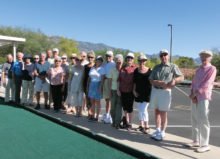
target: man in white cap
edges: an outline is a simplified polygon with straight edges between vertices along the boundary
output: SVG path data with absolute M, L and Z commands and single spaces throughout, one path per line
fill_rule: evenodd
M 102 120 L 106 123 L 111 123 L 110 108 L 111 106 L 109 94 L 108 79 L 109 73 L 111 69 L 115 67 L 115 62 L 113 60 L 114 56 L 112 51 L 107 51 L 106 54 L 106 61 L 103 65 L 104 73 L 102 76 L 101 85 L 100 89 L 104 88 L 103 89 L 103 98 L 105 99 L 106 103 L 106 113 L 101 117 L 101 121 Z M 101 90 L 100 91 L 101 93 Z
M 184 78 L 177 65 L 170 63 L 169 62 L 169 54 L 167 50 L 161 50 L 159 56 L 160 54 L 160 57 L 161 63 L 155 66 L 149 78 L 150 81 L 153 87 L 152 88 L 150 102 L 149 108 L 150 107 L 155 109 L 155 111 L 156 131 L 152 134 L 152 138 L 159 141 L 163 139 L 165 136 L 165 132 L 167 125 L 167 112 L 169 111 L 171 103 L 171 89 L 175 86 L 175 82 L 176 83 L 184 79 Z
M 200 56 L 202 64 L 197 70 L 191 86 L 191 92 L 190 96 L 192 108 L 191 110 L 192 120 L 192 136 L 193 142 L 186 145 L 193 148 L 194 147 L 199 147 L 195 150 L 198 152 L 205 152 L 210 150 L 209 144 L 210 126 L 208 118 L 209 108 L 209 101 L 211 100 L 212 90 L 214 82 L 216 75 L 216 67 L 210 64 L 213 55 L 211 51 L 207 50 L 205 50 L 200 53 Z
M 57 48 L 53 48 L 52 52 L 53 50 L 53 57 L 54 59 L 58 57 L 59 55 L 59 49 Z

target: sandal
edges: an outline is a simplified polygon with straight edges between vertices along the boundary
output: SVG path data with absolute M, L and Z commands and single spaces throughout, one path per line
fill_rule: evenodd
M 143 131 L 145 129 L 141 126 L 140 126 L 134 130 L 138 131 Z
M 150 132 L 150 128 L 148 127 L 149 128 L 144 128 L 143 133 L 145 134 L 149 134 Z

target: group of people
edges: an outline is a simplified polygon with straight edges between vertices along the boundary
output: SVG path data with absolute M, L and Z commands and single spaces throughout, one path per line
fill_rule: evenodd
M 77 117 L 82 116 L 82 110 L 87 108 L 89 121 L 96 121 L 101 120 L 106 123 L 110 123 L 117 129 L 121 128 L 122 109 L 125 117 L 125 128 L 131 131 L 132 127 L 133 104 L 136 100 L 138 107 L 140 125 L 134 130 L 149 134 L 150 133 L 148 111 L 148 107 L 155 109 L 155 114 L 156 130 L 150 137 L 160 141 L 165 137 L 165 132 L 168 122 L 167 117 L 167 113 L 170 109 L 171 101 L 171 90 L 176 83 L 184 79 L 183 75 L 179 70 L 178 66 L 169 62 L 169 54 L 167 50 L 161 50 L 159 54 L 161 63 L 155 66 L 153 69 L 146 67 L 147 58 L 145 54 L 141 53 L 138 57 L 138 65 L 134 64 L 134 53 L 129 52 L 124 59 L 123 54 L 118 54 L 114 56 L 113 51 L 107 51 L 105 55 L 105 59 L 101 56 L 96 56 L 92 50 L 87 53 L 83 51 L 78 55 L 74 53 L 69 56 L 69 64 L 67 54 L 59 55 L 59 50 L 55 48 L 39 55 L 35 55 L 33 59 L 30 55 L 24 55 L 20 52 L 17 53 L 17 61 L 13 62 L 13 58 L 11 54 L 7 54 L 7 62 L 3 65 L 2 82 L 6 89 L 5 94 L 5 103 L 9 102 L 11 96 L 11 100 L 18 104 L 25 105 L 33 105 L 33 99 L 35 96 L 37 103 L 35 109 L 40 109 L 40 92 L 44 91 L 44 107 L 49 110 L 53 102 L 54 111 L 58 112 L 61 108 L 67 113 L 74 112 Z M 211 91 L 216 74 L 216 68 L 210 64 L 212 53 L 209 51 L 202 51 L 200 54 L 202 65 L 197 71 L 194 79 L 192 82 L 190 98 L 192 101 L 192 113 L 193 143 L 186 145 L 192 147 L 199 146 L 198 152 L 204 152 L 211 149 L 208 145 L 210 128 L 208 118 L 208 106 L 211 99 Z M 99 119 L 101 106 L 101 99 L 105 99 L 105 112 Z M 22 88 L 22 98 L 20 99 L 21 86 Z

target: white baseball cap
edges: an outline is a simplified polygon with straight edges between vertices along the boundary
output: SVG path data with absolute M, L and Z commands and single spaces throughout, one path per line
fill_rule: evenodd
M 106 52 L 106 55 L 111 56 L 113 56 L 113 51 L 109 50 Z
M 209 50 L 202 50 L 199 55 L 205 54 L 208 55 L 213 56 L 213 53 Z
M 59 52 L 59 49 L 57 48 L 53 48 L 53 50 L 51 51 L 55 52 Z
M 162 54 L 169 54 L 168 50 L 164 49 L 162 50 L 161 50 L 159 54 L 161 55 Z
M 134 53 L 130 52 L 129 52 L 126 57 L 130 57 L 134 58 Z

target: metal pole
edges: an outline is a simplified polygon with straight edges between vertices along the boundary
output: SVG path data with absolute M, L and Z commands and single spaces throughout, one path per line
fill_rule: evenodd
M 173 25 L 172 24 L 168 24 L 168 27 L 169 25 L 171 29 L 171 33 L 170 46 L 170 64 L 172 61 L 172 46 L 173 32 Z
M 16 43 L 14 41 L 13 46 L 13 50 L 14 62 L 16 61 Z

